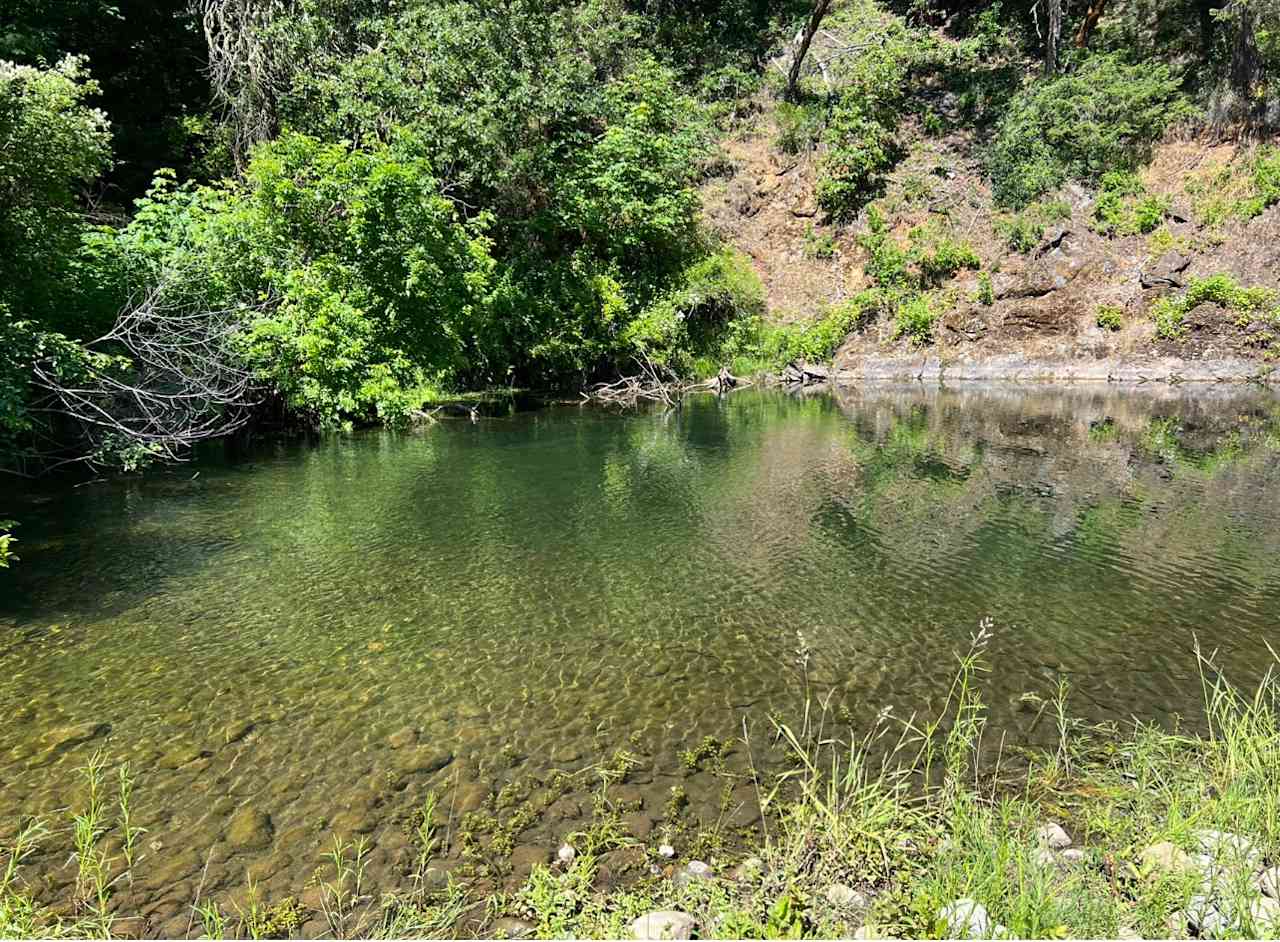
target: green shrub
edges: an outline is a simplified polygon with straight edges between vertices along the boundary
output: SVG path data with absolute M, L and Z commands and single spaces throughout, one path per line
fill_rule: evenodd
M 805 257 L 813 259 L 830 259 L 834 257 L 838 247 L 834 236 L 829 233 L 818 233 L 813 226 L 809 225 L 806 229 L 803 249 Z
M 1145 234 L 1155 231 L 1163 222 L 1170 211 L 1171 199 L 1150 194 L 1135 174 L 1123 170 L 1104 173 L 1089 225 L 1102 235 L 1122 235 Z
M 1124 322 L 1124 312 L 1122 308 L 1116 305 L 1104 304 L 1098 307 L 1095 320 L 1096 325 L 1102 329 L 1114 332 L 1122 329 Z
M 984 271 L 979 273 L 978 278 L 977 302 L 985 306 L 989 306 L 995 303 L 995 298 L 993 284 L 991 276 L 989 272 Z
M 934 324 L 938 315 L 927 295 L 916 295 L 905 299 L 897 306 L 894 323 L 894 337 L 908 337 L 914 345 L 920 346 L 927 345 L 933 338 Z
M 919 240 L 924 243 L 915 253 L 924 286 L 929 287 L 938 285 L 965 269 L 979 269 L 981 261 L 976 252 L 969 243 L 957 240 L 946 234 L 938 234 L 931 237 L 929 233 L 916 228 L 912 234 L 913 243 Z
M 689 266 L 670 290 L 659 297 L 626 327 L 621 338 L 624 347 L 633 354 L 641 354 L 680 372 L 713 372 L 730 359 L 750 352 L 757 344 L 758 319 L 764 310 L 763 288 L 747 257 L 729 247 Z
M 1052 201 L 1032 203 L 1022 210 L 1018 212 L 997 217 L 994 224 L 995 230 L 1013 252 L 1026 253 L 1037 247 L 1042 241 L 1046 228 L 1050 223 L 1068 219 L 1071 215 L 1071 206 L 1061 199 Z
M 1262 286 L 1246 287 L 1239 285 L 1229 274 L 1220 273 L 1203 279 L 1192 278 L 1183 296 L 1161 298 L 1152 305 L 1151 312 L 1158 336 L 1169 339 L 1176 339 L 1185 335 L 1187 328 L 1185 322 L 1187 313 L 1202 303 L 1215 304 L 1240 314 L 1242 326 L 1247 326 L 1255 317 L 1273 321 L 1280 317 L 1280 310 L 1277 306 L 1277 292 Z
M 1173 340 L 1181 338 L 1186 333 L 1185 316 L 1189 308 L 1178 299 L 1170 298 L 1160 298 L 1151 306 L 1151 315 L 1155 325 L 1157 337 Z
M 807 154 L 815 148 L 822 134 L 824 118 L 824 109 L 812 103 L 793 103 L 784 101 L 777 104 L 775 115 L 778 131 L 775 145 L 783 152 L 792 155 Z
M 995 229 L 1011 250 L 1020 253 L 1027 253 L 1039 245 L 1043 237 L 1046 226 L 1045 222 L 1029 210 L 1023 212 L 996 218 Z
M 901 155 L 892 129 L 868 113 L 860 102 L 850 98 L 843 101 L 835 110 L 827 135 L 829 148 L 823 157 L 815 190 L 818 205 L 835 221 L 847 221 L 855 217 L 867 202 L 881 192 L 888 174 Z
M 1179 91 L 1179 82 L 1167 65 L 1149 62 L 1130 66 L 1117 53 L 1087 57 L 1074 72 L 1034 83 L 1013 99 L 986 158 L 997 203 L 1018 208 L 1071 179 L 1094 181 L 1111 169 L 1133 169 L 1147 159 L 1151 148 L 1169 126 L 1190 113 Z

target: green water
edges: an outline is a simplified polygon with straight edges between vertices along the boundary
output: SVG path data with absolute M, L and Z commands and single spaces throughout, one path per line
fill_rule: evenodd
M 755 764 L 770 767 L 769 717 L 794 718 L 805 693 L 796 647 L 807 646 L 809 690 L 861 728 L 885 706 L 902 715 L 940 707 L 958 654 L 983 618 L 995 625 L 985 689 L 995 728 L 1015 741 L 1048 741 L 1054 731 L 1031 699 L 1069 680 L 1075 712 L 1091 719 L 1195 717 L 1201 693 L 1191 648 L 1197 635 L 1241 683 L 1258 677 L 1280 619 L 1280 402 L 1265 392 L 1232 387 L 1154 395 L 1103 389 L 921 389 L 917 386 L 802 397 L 751 391 L 689 400 L 681 412 L 629 414 L 565 407 L 442 424 L 410 434 L 364 433 L 131 479 L 11 495 L 0 513 L 21 520 L 20 564 L 0 575 L 0 715 L 0 837 L 25 814 L 57 816 L 83 798 L 77 771 L 96 749 L 139 772 L 135 804 L 146 856 L 119 902 L 148 910 L 149 933 L 182 929 L 192 897 L 238 891 L 249 869 L 268 898 L 300 890 L 336 834 L 368 836 L 370 884 L 392 890 L 407 880 L 412 809 L 433 789 L 445 808 L 506 817 L 489 795 L 531 799 L 542 813 L 514 842 L 549 852 L 590 815 L 595 778 L 584 772 L 564 796 L 546 794 L 554 771 L 579 772 L 625 747 L 641 759 L 619 796 L 660 827 L 673 785 L 688 793 L 687 822 L 719 821 L 726 781 L 735 825 L 756 817 L 745 780 L 685 769 L 677 755 L 706 736 L 741 737 L 744 719 L 759 736 Z M 65 834 L 28 868 L 37 891 L 57 895 L 73 878 Z M 243 839 L 228 823 L 247 807 L 270 816 L 272 830 Z M 56 745 L 77 724 L 108 724 L 83 743 Z M 727 776 L 744 774 L 749 754 L 739 743 L 724 764 Z

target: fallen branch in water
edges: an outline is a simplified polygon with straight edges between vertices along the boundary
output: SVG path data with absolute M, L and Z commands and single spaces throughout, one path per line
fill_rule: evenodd
M 734 389 L 752 385 L 750 381 L 733 375 L 727 368 L 722 368 L 716 377 L 696 383 L 686 382 L 667 369 L 645 358 L 636 360 L 642 371 L 638 374 L 626 376 L 610 383 L 599 383 L 582 393 L 584 401 L 632 406 L 642 402 L 661 402 L 670 407 L 677 406 L 680 398 L 687 393 L 701 391 L 713 391 L 720 396 Z

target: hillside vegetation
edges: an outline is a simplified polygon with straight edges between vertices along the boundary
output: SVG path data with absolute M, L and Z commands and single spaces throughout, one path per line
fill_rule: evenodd
M 682 376 L 776 368 L 792 359 L 829 360 L 845 340 L 863 353 L 1032 334 L 1183 349 L 1204 332 L 1233 336 L 1248 355 L 1268 356 L 1279 317 L 1273 264 L 1214 269 L 1216 249 L 1269 232 L 1280 196 L 1280 155 L 1264 142 L 1275 122 L 1280 4 L 1267 0 L 1096 3 L 1063 11 L 1029 3 L 734 0 L 517 0 L 497 6 L 462 0 L 209 0 L 104 6 L 92 0 L 12 6 L 0 23 L 0 447 L 6 467 L 29 474 L 71 460 L 133 468 L 270 419 L 315 427 L 415 421 L 444 396 L 498 387 L 574 390 L 639 368 Z M 1241 142 L 1173 173 L 1151 173 L 1174 140 Z M 1113 278 L 1111 255 L 1142 264 L 1141 278 Z M 1084 338 L 1064 310 L 1086 306 Z M 1043 300 L 1069 280 L 1089 290 Z M 1170 253 L 1204 258 L 1191 270 Z

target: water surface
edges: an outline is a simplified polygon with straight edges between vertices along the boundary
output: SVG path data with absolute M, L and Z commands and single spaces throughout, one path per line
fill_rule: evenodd
M 368 836 L 371 882 L 392 890 L 407 877 L 412 809 L 433 789 L 459 820 L 466 809 L 502 819 L 530 799 L 543 813 L 514 843 L 549 850 L 590 815 L 594 776 L 583 773 L 567 788 L 553 773 L 581 771 L 625 748 L 641 759 L 620 797 L 660 828 L 673 785 L 689 795 L 686 819 L 704 824 L 724 819 L 727 781 L 735 825 L 753 821 L 745 748 L 735 747 L 722 774 L 686 769 L 678 755 L 706 737 L 740 738 L 744 719 L 761 734 L 756 764 L 769 766 L 768 717 L 794 718 L 806 692 L 796 648 L 808 648 L 808 689 L 861 729 L 886 705 L 901 715 L 940 708 L 958 655 L 983 618 L 995 624 L 985 689 L 995 730 L 1015 741 L 1043 741 L 1053 733 L 1033 701 L 1069 681 L 1075 712 L 1089 719 L 1174 721 L 1199 711 L 1196 636 L 1245 684 L 1259 675 L 1280 621 L 1280 405 L 1269 393 L 1233 387 L 1147 394 L 1106 388 L 874 388 L 828 396 L 749 391 L 688 400 L 679 413 L 620 413 L 568 407 L 444 423 L 410 434 L 375 432 L 263 449 L 242 460 L 6 498 L 0 515 L 20 518 L 20 560 L 0 581 L 0 830 L 7 834 L 23 815 L 56 815 L 83 794 L 77 771 L 94 751 L 134 764 L 147 859 L 122 898 L 148 908 L 151 932 L 182 929 L 192 897 L 240 889 L 249 870 L 269 898 L 301 890 L 335 833 Z M 63 846 L 36 859 L 29 873 L 42 892 L 56 893 L 74 876 Z M 268 832 L 236 833 L 229 823 L 247 808 L 270 817 Z M 86 724 L 93 739 L 58 746 L 69 728 Z

